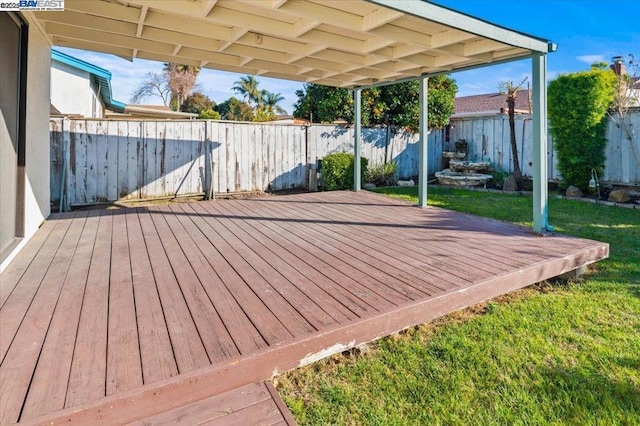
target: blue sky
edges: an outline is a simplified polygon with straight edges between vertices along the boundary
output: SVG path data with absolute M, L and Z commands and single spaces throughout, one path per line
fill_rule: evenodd
M 558 74 L 583 70 L 596 60 L 609 62 L 612 56 L 633 54 L 640 60 L 640 9 L 633 0 L 434 0 L 434 2 L 448 7 L 515 30 L 551 40 L 559 46 L 558 51 L 548 56 L 548 75 L 551 79 Z M 149 71 L 161 71 L 162 63 L 137 59 L 132 62 L 114 56 L 71 49 L 57 48 L 69 54 L 104 68 L 112 72 L 113 97 L 117 100 L 128 103 L 132 93 Z M 509 80 L 517 83 L 530 73 L 530 59 L 452 75 L 458 82 L 460 96 L 497 92 L 499 82 Z M 221 102 L 233 95 L 232 84 L 242 75 L 225 72 L 203 69 L 198 79 L 201 91 L 217 102 Z M 302 87 L 301 83 L 258 77 L 261 88 L 281 94 L 286 98 L 281 104 L 290 114 L 296 100 L 295 91 Z M 162 103 L 159 98 L 149 98 L 146 103 L 157 104 Z

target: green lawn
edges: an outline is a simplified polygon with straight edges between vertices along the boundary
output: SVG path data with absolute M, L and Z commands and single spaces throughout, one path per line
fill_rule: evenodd
M 596 264 L 582 282 L 572 284 L 544 283 L 446 317 L 371 344 L 366 352 L 354 350 L 286 374 L 277 379 L 277 387 L 299 424 L 435 424 L 474 425 L 497 424 L 565 424 L 640 425 L 640 211 L 552 198 L 550 202 L 550 223 L 560 232 L 610 243 L 611 258 Z M 531 197 L 449 189 L 429 188 L 429 204 L 488 217 L 531 225 Z M 416 201 L 417 188 L 381 188 L 377 192 Z

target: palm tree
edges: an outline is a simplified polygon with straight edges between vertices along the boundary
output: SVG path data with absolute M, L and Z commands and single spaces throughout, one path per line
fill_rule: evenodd
M 243 96 L 243 97 L 250 105 L 254 103 L 257 107 L 262 104 L 262 99 L 261 92 L 258 88 L 259 83 L 254 76 L 247 75 L 247 76 L 241 78 L 235 82 L 232 88 L 233 91 Z
M 516 139 L 515 124 L 515 107 L 518 90 L 520 89 L 527 79 L 526 76 L 517 86 L 511 81 L 505 81 L 500 83 L 499 86 L 500 92 L 506 94 L 506 102 L 508 106 L 508 112 L 510 131 L 510 139 L 514 168 L 514 175 L 518 190 L 522 190 L 523 186 L 523 178 L 519 162 Z
M 261 93 L 262 101 L 266 108 L 274 111 L 279 114 L 286 114 L 286 110 L 285 110 L 277 104 L 286 98 L 279 93 L 273 93 L 266 90 L 262 90 Z

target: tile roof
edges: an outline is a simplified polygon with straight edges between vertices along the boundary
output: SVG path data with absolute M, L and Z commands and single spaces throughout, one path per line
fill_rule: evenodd
M 506 95 L 502 93 L 485 94 L 459 97 L 455 98 L 455 114 L 464 114 L 483 113 L 488 112 L 496 114 L 502 112 L 507 113 Z M 528 90 L 524 89 L 519 91 L 516 98 L 516 112 L 525 113 L 529 113 Z

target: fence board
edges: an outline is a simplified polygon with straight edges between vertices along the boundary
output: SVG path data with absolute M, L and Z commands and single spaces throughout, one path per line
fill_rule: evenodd
M 64 159 L 63 155 L 64 147 L 64 136 L 65 134 L 63 126 L 65 121 L 58 119 L 52 119 L 50 122 L 50 157 L 51 161 L 50 186 L 51 199 L 59 201 L 62 182 L 62 176 L 64 164 Z

